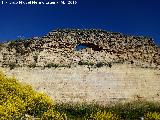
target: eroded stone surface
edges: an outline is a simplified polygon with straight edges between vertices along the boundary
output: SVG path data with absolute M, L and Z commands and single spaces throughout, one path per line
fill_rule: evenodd
M 160 54 L 158 53 L 158 49 L 151 38 L 142 37 L 128 36 L 124 35 L 120 33 L 116 33 L 99 30 L 90 30 L 68 29 L 63 29 L 55 31 L 49 32 L 46 36 L 42 37 L 38 37 L 22 41 L 12 41 L 8 43 L 2 44 L 1 43 L 0 62 L 1 66 L 6 66 L 11 64 L 15 64 L 19 66 L 28 66 L 33 65 L 40 66 L 44 66 L 51 63 L 67 66 L 80 61 L 87 62 L 91 62 L 95 64 L 99 62 L 111 62 L 120 61 L 122 62 L 127 61 L 139 64 L 143 66 L 147 64 L 150 66 L 154 65 L 155 66 L 160 66 Z M 88 46 L 88 48 L 78 51 L 75 50 L 76 46 L 80 44 Z

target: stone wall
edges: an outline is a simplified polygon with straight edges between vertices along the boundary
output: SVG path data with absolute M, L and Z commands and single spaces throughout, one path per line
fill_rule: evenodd
M 125 64 L 116 64 L 112 67 L 90 68 L 90 69 L 85 66 L 81 66 L 69 68 L 52 68 L 48 69 L 48 68 L 43 69 L 38 67 L 33 69 L 27 67 L 15 68 L 13 71 L 8 68 L 0 68 L 9 76 L 16 76 L 18 80 L 24 83 L 30 84 L 38 91 L 47 93 L 50 96 L 56 101 L 61 102 L 92 102 L 94 101 L 103 104 L 110 102 L 122 101 L 141 100 L 149 100 L 160 101 L 160 70 L 156 69 L 142 68 L 135 67 L 131 65 Z
M 11 64 L 15 64 L 18 66 L 29 66 L 33 65 L 38 66 L 44 66 L 51 63 L 63 65 L 70 65 L 76 63 L 80 61 L 96 63 L 101 62 L 105 63 L 119 61 L 124 62 L 126 61 L 134 63 L 138 61 L 138 62 L 142 62 L 147 63 L 151 66 L 160 66 L 160 53 L 158 53 L 158 49 L 154 42 L 151 38 L 134 36 L 129 36 L 118 33 L 109 32 L 101 30 L 90 30 L 68 29 L 61 29 L 63 30 L 58 30 L 50 32 L 44 37 L 37 37 L 25 40 L 15 41 L 11 41 L 7 43 L 1 44 L 0 61 L 0 65 L 7 66 Z M 75 51 L 75 47 L 80 44 L 87 45 L 90 50 L 85 50 Z
M 38 91 L 43 91 L 53 98 L 54 100 L 64 102 L 91 102 L 95 101 L 100 103 L 104 103 L 118 101 L 127 101 L 141 99 L 158 101 L 160 98 L 160 80 L 159 82 L 160 74 L 160 53 L 157 46 L 155 45 L 153 40 L 150 38 L 134 36 L 127 36 L 120 33 L 116 33 L 99 30 L 90 30 L 68 29 L 63 29 L 50 32 L 45 37 L 37 37 L 25 40 L 15 41 L 11 41 L 7 43 L 0 44 L 0 65 L 2 70 L 9 76 L 16 76 L 21 82 L 30 84 Z M 84 45 L 88 47 L 81 50 L 76 50 L 77 45 Z

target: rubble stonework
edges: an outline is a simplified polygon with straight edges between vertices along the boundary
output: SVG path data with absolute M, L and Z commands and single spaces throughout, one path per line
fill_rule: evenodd
M 91 30 L 67 29 L 58 29 L 58 30 L 50 32 L 46 35 L 42 37 L 35 37 L 30 39 L 17 41 L 9 41 L 11 42 L 1 44 L 0 49 L 1 50 L 0 55 L 0 62 L 1 66 L 7 66 L 13 64 L 20 66 L 28 66 L 32 65 L 39 66 L 45 66 L 52 63 L 65 66 L 75 64 L 77 64 L 82 61 L 85 62 L 89 62 L 95 64 L 102 62 L 103 63 L 110 63 L 119 61 L 123 62 L 127 61 L 133 64 L 139 62 L 151 65 L 158 66 L 160 65 L 160 54 L 158 51 L 158 47 L 156 46 L 151 38 L 144 37 L 138 36 L 130 36 L 124 35 L 120 33 L 107 32 L 107 31 L 91 29 Z M 84 45 L 88 48 L 80 50 L 76 50 L 77 45 Z

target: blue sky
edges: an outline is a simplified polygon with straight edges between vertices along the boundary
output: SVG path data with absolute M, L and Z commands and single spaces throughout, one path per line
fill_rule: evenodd
M 77 5 L 63 5 L 59 4 L 55 5 L 7 5 L 9 4 L 4 5 L 0 4 L 0 41 L 6 41 L 16 39 L 20 36 L 24 36 L 26 38 L 37 36 L 42 36 L 46 34 L 50 31 L 59 28 L 80 28 L 85 29 L 83 28 L 92 29 L 90 28 L 100 29 L 132 35 L 140 35 L 149 36 L 154 38 L 156 44 L 160 44 L 160 0 L 77 0 Z M 60 2 L 60 0 L 51 0 L 53 1 Z M 12 2 L 17 0 L 7 0 Z M 63 1 L 67 2 L 66 0 Z

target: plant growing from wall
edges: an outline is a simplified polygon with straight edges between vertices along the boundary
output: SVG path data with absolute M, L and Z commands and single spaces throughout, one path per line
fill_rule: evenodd
M 80 61 L 79 60 L 78 65 L 84 65 L 93 66 L 94 64 L 94 63 L 86 61 Z
M 14 69 L 17 65 L 15 64 L 17 63 L 10 63 L 9 66 L 10 70 Z
M 33 56 L 33 58 L 36 64 L 38 61 L 38 54 L 37 54 Z
M 94 65 L 99 68 L 104 66 L 104 63 L 103 62 L 99 62 Z
M 52 67 L 56 68 L 60 66 L 59 65 L 54 63 L 48 63 L 45 67 L 51 68 Z

